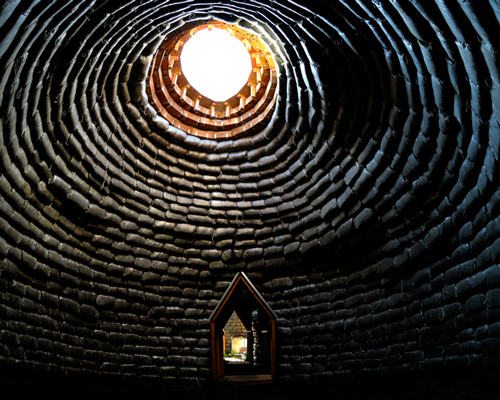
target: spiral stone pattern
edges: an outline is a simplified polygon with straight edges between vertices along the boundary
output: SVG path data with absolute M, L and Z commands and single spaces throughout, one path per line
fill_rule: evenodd
M 405 371 L 419 365 L 468 365 L 497 359 L 500 351 L 500 193 L 498 182 L 500 140 L 499 1 L 462 0 L 362 0 L 128 1 L 124 2 L 9 0 L 0 7 L 0 364 L 44 370 L 191 379 L 210 378 L 209 318 L 236 272 L 244 271 L 278 315 L 278 377 L 283 380 L 317 380 L 387 371 Z M 273 54 L 278 76 L 276 102 L 265 126 L 248 135 L 225 140 L 201 139 L 174 127 L 150 105 L 146 88 L 153 55 L 164 40 L 183 33 L 182 27 L 214 20 L 235 24 L 260 37 Z

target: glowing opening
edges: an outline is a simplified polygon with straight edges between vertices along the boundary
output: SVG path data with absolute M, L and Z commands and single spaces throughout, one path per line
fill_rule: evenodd
M 230 35 L 227 31 L 216 28 L 212 30 L 204 29 L 194 34 L 183 46 L 180 58 L 182 67 L 182 71 L 189 84 L 202 95 L 214 101 L 224 101 L 236 95 L 247 82 L 252 69 L 251 58 L 249 53 L 243 43 L 235 37 Z

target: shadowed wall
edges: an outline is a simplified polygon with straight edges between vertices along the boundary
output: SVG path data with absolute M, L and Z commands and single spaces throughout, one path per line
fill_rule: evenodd
M 419 365 L 467 365 L 498 360 L 500 349 L 500 194 L 498 183 L 500 132 L 500 81 L 498 49 L 500 6 L 495 0 L 481 2 L 448 0 L 422 1 L 163 1 L 21 1 L 7 1 L 0 8 L 0 364 L 54 371 L 161 376 L 166 379 L 210 378 L 209 317 L 235 274 L 244 270 L 278 316 L 278 378 L 304 380 L 408 370 Z M 203 24 L 211 19 L 236 24 L 262 38 L 273 54 L 279 74 L 277 100 L 267 125 L 246 137 L 218 141 L 189 136 L 158 115 L 148 101 L 146 78 L 153 54 L 165 38 L 182 37 L 185 23 Z

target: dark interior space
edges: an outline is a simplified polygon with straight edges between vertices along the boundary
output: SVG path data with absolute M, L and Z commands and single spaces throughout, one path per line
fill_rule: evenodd
M 500 350 L 500 0 L 98 0 L 9 0 L 0 3 L 0 392 L 15 398 L 184 398 L 316 397 L 340 398 L 497 398 Z M 203 32 L 219 32 L 235 40 L 243 51 L 250 73 L 245 84 L 226 100 L 214 100 L 188 79 L 182 54 L 191 39 Z M 238 372 L 224 362 L 224 327 L 234 311 L 238 314 L 252 348 L 250 362 L 256 374 Z M 209 79 L 220 89 L 235 69 L 229 58 Z M 230 376 L 266 375 L 242 385 Z M 195 65 L 205 71 L 215 57 L 209 53 Z M 218 40 L 211 48 L 224 48 Z
M 498 400 L 500 390 L 500 371 L 496 368 L 482 366 L 478 368 L 442 369 L 434 371 L 419 371 L 409 374 L 396 374 L 374 378 L 369 377 L 350 380 L 334 380 L 328 383 L 280 382 L 260 385 L 239 385 L 226 380 L 206 381 L 199 384 L 192 382 L 163 382 L 158 379 L 152 379 L 132 377 L 107 377 L 92 375 L 61 376 L 57 374 L 28 370 L 24 371 L 22 375 L 11 369 L 1 368 L 0 389 L 5 400 L 15 399 L 26 400 L 34 398 L 41 399 L 65 400 L 70 397 L 75 400 L 95 399 L 100 400 L 131 400 L 139 398 L 148 398 L 178 400 L 190 399 L 223 400 L 239 399 L 243 400 L 260 399 L 331 398 L 342 400 L 374 399 L 379 400 L 415 400 L 419 399 L 442 400 L 454 399 L 461 400 Z

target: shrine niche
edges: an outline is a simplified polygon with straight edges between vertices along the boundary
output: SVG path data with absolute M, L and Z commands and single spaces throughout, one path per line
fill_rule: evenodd
M 269 306 L 262 296 L 244 273 L 240 272 L 236 275 L 212 314 L 210 318 L 210 325 L 212 372 L 214 378 L 231 377 L 236 381 L 241 374 L 247 376 L 249 381 L 255 382 L 270 381 L 276 380 L 276 315 Z M 243 373 L 237 373 L 237 368 L 233 367 L 232 372 L 224 371 L 231 368 L 225 367 L 224 348 L 225 332 L 222 330 L 235 312 L 247 332 L 246 344 L 247 352 L 246 362 L 248 366 Z M 234 378 L 233 373 L 239 376 Z

